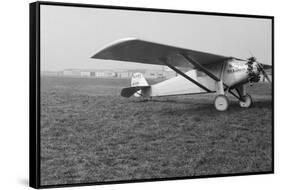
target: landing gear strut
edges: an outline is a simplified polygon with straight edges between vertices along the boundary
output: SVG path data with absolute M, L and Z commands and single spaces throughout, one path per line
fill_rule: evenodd
M 237 94 L 238 92 L 238 96 L 237 99 L 238 97 L 240 107 L 245 108 L 249 108 L 252 104 L 253 103 L 252 99 L 250 95 L 246 93 L 245 85 L 241 86 L 237 88 L 236 87 Z
M 252 99 L 250 95 L 249 94 L 245 94 L 247 95 L 241 97 L 242 100 L 239 100 L 239 103 L 240 107 L 247 108 L 249 108 L 252 104 Z

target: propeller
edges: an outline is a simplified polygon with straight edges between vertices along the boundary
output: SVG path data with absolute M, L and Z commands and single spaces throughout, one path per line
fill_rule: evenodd
M 270 84 L 271 82 L 271 81 L 269 77 L 265 71 L 262 64 L 258 62 L 257 61 L 258 67 L 258 69 L 263 75 Z
M 260 78 L 260 77 L 254 73 L 253 68 L 253 64 L 255 63 L 257 64 L 257 68 L 258 72 L 262 73 L 262 74 L 270 84 L 271 82 L 271 81 L 269 77 L 265 71 L 263 67 L 263 64 L 257 61 L 255 57 L 253 56 L 249 58 L 248 59 L 248 63 L 247 61 L 248 67 L 248 71 L 250 78 L 250 82 L 258 82 Z

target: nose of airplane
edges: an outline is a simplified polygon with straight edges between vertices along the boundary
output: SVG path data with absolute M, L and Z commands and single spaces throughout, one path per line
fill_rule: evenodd
M 249 81 L 252 82 L 258 82 L 260 78 L 260 72 L 259 65 L 255 58 L 256 57 L 253 57 L 249 58 L 247 63 L 248 67 L 247 71 L 248 73 Z
M 271 81 L 267 74 L 266 73 L 263 67 L 264 67 L 263 64 L 258 62 L 255 57 L 250 57 L 247 62 L 248 67 L 247 71 L 249 79 L 247 79 L 251 82 L 258 82 L 260 78 L 261 74 L 262 75 L 266 78 L 269 83 L 271 83 Z
M 259 69 L 259 64 L 256 62 L 254 62 L 252 66 L 253 67 L 253 71 L 255 74 L 259 74 L 260 70 Z

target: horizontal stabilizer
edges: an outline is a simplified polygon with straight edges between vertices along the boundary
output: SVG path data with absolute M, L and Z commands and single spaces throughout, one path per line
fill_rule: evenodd
M 122 89 L 121 94 L 121 96 L 129 98 L 130 97 L 136 93 L 136 92 L 141 90 L 150 88 L 150 86 L 133 86 L 135 87 L 130 87 Z

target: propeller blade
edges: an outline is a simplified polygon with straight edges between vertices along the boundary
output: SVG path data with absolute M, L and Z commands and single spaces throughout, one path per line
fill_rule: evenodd
M 264 70 L 265 69 L 262 69 L 262 73 L 269 83 L 271 83 L 271 80 L 270 79 Z
M 271 81 L 269 77 L 266 73 L 264 69 L 262 64 L 260 63 L 258 63 L 260 70 L 261 71 L 263 75 L 270 84 L 271 82 Z

